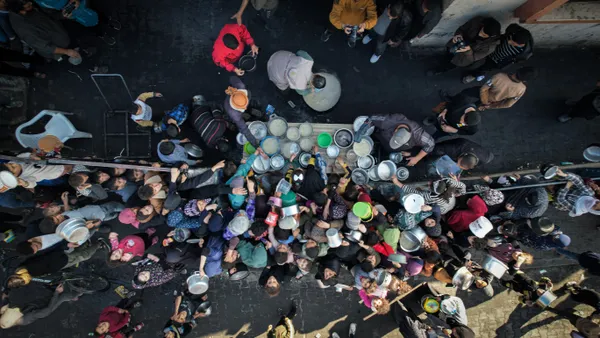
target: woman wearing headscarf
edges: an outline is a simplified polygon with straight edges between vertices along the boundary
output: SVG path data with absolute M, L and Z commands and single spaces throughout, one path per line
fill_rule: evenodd
M 467 201 L 467 210 L 454 210 L 449 213 L 447 220 L 447 224 L 455 233 L 459 233 L 464 232 L 469 230 L 469 225 L 474 221 L 487 213 L 488 209 L 485 203 L 481 197 L 477 195 L 475 195 Z
M 126 236 L 119 241 L 118 234 L 114 232 L 109 233 L 109 238 L 111 246 L 111 252 L 109 258 L 109 263 L 131 262 L 131 260 L 137 257 L 144 257 L 145 251 L 158 242 L 158 236 L 151 237 L 157 230 L 153 228 L 149 228 L 145 233 L 142 233 Z
M 129 224 L 136 228 L 140 230 L 145 230 L 151 227 L 154 227 L 165 224 L 165 218 L 163 215 L 157 214 L 152 205 L 148 204 L 148 205 L 141 207 L 136 207 L 126 208 L 121 211 L 118 217 L 119 221 L 124 224 Z
M 563 211 L 568 211 L 570 217 L 577 217 L 587 213 L 590 213 L 596 215 L 600 215 L 600 200 L 596 199 L 594 191 L 587 185 L 583 181 L 580 176 L 570 173 L 564 173 L 559 168 L 557 175 L 568 180 L 567 184 L 563 188 L 559 190 L 554 204 L 557 209 Z
M 322 258 L 318 265 L 318 270 L 315 276 L 319 288 L 328 288 L 336 285 L 339 283 L 341 270 L 341 264 L 338 258 L 334 256 L 330 256 Z M 348 286 L 344 286 L 346 290 L 350 291 L 354 288 Z M 347 283 L 352 285 L 352 282 Z

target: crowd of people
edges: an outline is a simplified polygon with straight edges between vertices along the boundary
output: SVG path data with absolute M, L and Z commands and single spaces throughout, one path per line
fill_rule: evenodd
M 251 56 L 260 53 L 256 43 L 240 19 L 249 0 L 243 0 L 240 10 L 233 16 L 239 23 L 226 25 L 215 39 L 213 62 L 233 74 L 222 105 L 198 95 L 158 117 L 153 112 L 150 99 L 163 96 L 157 92 L 142 93 L 131 105 L 131 119 L 141 128 L 165 135 L 155 148 L 159 163 L 138 162 L 144 169 L 73 165 L 46 165 L 24 161 L 58 156 L 63 145 L 50 137 L 40 140 L 40 148 L 19 154 L 20 159 L 0 164 L 0 202 L 6 241 L 17 235 L 15 249 L 21 259 L 5 280 L 0 325 L 3 329 L 28 324 L 50 315 L 64 302 L 76 300 L 84 294 L 60 284 L 44 308 L 21 308 L 11 303 L 11 291 L 29 287 L 35 279 L 73 268 L 101 253 L 109 268 L 131 265 L 134 269 L 128 289 L 138 290 L 160 286 L 180 276 L 194 275 L 202 280 L 224 275 L 235 281 L 254 273 L 267 296 L 278 297 L 291 279 L 308 280 L 318 288 L 356 293 L 367 308 L 379 315 L 392 313 L 402 335 L 421 338 L 432 332 L 443 337 L 476 337 L 468 322 L 465 306 L 459 297 L 443 294 L 432 296 L 439 305 L 438 325 L 429 326 L 394 297 L 410 293 L 416 275 L 461 290 L 469 289 L 493 298 L 495 285 L 515 291 L 524 305 L 532 306 L 554 286 L 550 278 L 534 279 L 523 269 L 535 260 L 530 250 L 552 250 L 577 262 L 591 274 L 600 275 L 600 254 L 590 251 L 577 253 L 567 250 L 571 242 L 568 229 L 561 228 L 544 214 L 551 205 L 573 217 L 600 213 L 600 189 L 594 182 L 557 168 L 556 175 L 568 183 L 554 190 L 536 186 L 540 175 L 483 177 L 482 184 L 467 187 L 460 174 L 493 160 L 493 153 L 463 136 L 476 134 L 488 110 L 511 108 L 525 93 L 528 81 L 535 80 L 536 69 L 525 66 L 510 74 L 501 71 L 505 66 L 527 59 L 533 55 L 533 38 L 525 28 L 513 23 L 503 33 L 499 22 L 490 17 L 475 17 L 458 29 L 448 44 L 448 53 L 431 76 L 458 67 L 470 67 L 472 72 L 462 78 L 464 83 L 483 82 L 454 96 L 446 95 L 434 114 L 421 123 L 401 114 L 368 116 L 366 122 L 381 145 L 382 154 L 401 153 L 410 167 L 423 166 L 431 180 L 428 186 L 412 185 L 394 176 L 390 182 L 369 186 L 351 180 L 353 165 L 339 156 L 336 161 L 341 173 L 329 173 L 316 145 L 304 167 L 294 153 L 281 170 L 257 174 L 251 166 L 258 157 L 269 158 L 246 122 L 269 119 L 264 108 L 256 105 L 241 78 L 246 72 L 236 65 L 248 45 Z M 442 16 L 441 0 L 400 1 L 378 8 L 372 0 L 335 0 L 329 17 L 331 25 L 321 36 L 326 42 L 337 30 L 348 36 L 348 45 L 376 43 L 371 63 L 377 62 L 387 47 L 409 46 L 434 28 Z M 80 57 L 61 33 L 61 23 L 46 13 L 50 9 L 85 26 L 96 26 L 100 19 L 80 1 L 50 3 L 9 0 L 0 4 L 10 11 L 8 18 L 0 12 L 0 25 L 9 41 L 19 38 L 44 58 Z M 269 79 L 288 98 L 293 88 L 301 96 L 326 88 L 325 77 L 312 73 L 313 60 L 308 53 L 280 51 L 272 55 L 268 64 Z M 164 337 L 173 338 L 187 336 L 202 318 L 209 316 L 208 293 L 189 286 L 176 292 L 174 314 L 165 314 Z M 142 300 L 134 300 L 135 292 L 125 295 L 119 304 L 102 309 L 95 333 L 102 337 L 130 337 L 144 327 L 143 323 L 133 324 L 131 314 Z M 293 337 L 295 304 L 268 333 L 273 337 Z M 583 337 L 598 337 L 599 328 L 595 315 L 589 318 L 568 314 Z M 600 294 L 572 284 L 568 285 L 574 299 L 599 309 Z M 90 235 L 77 241 L 66 240 L 59 226 L 74 220 L 80 221 Z M 277 1 L 251 1 L 271 30 Z M 507 269 L 499 275 L 474 259 L 477 250 Z M 597 96 L 576 106 L 570 116 L 598 111 Z M 234 141 L 240 132 L 255 149 L 245 159 Z M 191 156 L 185 145 L 191 143 L 201 147 L 200 159 Z M 442 171 L 444 160 L 454 162 L 456 170 Z M 509 186 L 522 188 L 506 191 L 497 190 Z M 416 244 L 408 234 L 421 236 Z M 410 201 L 422 200 L 415 210 Z M 350 336 L 356 333 L 356 325 L 350 326 Z M 439 138 L 460 135 L 443 141 Z

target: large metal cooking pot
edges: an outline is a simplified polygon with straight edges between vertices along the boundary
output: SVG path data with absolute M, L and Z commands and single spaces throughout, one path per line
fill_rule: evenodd
M 280 152 L 281 147 L 279 138 L 272 136 L 267 136 L 260 142 L 260 146 L 266 155 L 270 156 L 274 155 Z
M 457 287 L 463 290 L 467 290 L 471 285 L 474 281 L 474 278 L 473 274 L 464 266 L 457 270 L 452 279 L 452 284 Z
M 55 232 L 56 234 L 71 243 L 78 243 L 82 242 L 86 240 L 90 237 L 90 232 L 86 225 L 86 220 L 79 218 L 71 218 L 62 222 L 57 228 Z
M 384 160 L 377 165 L 377 172 L 376 170 L 377 175 L 380 180 L 388 181 L 392 179 L 392 178 L 396 173 L 396 167 L 395 163 L 389 160 Z
M 342 149 L 345 149 L 350 147 L 354 141 L 354 137 L 352 131 L 349 131 L 351 130 L 344 128 L 342 128 L 337 130 L 334 134 L 333 138 L 335 145 Z
M 365 135 L 360 142 L 355 142 L 352 144 L 352 148 L 357 155 L 358 156 L 365 156 L 369 155 L 372 151 L 374 146 L 374 142 L 373 141 L 370 137 L 366 136 Z
M 268 132 L 267 126 L 263 122 L 259 121 L 253 121 L 255 122 L 251 122 L 248 126 L 248 130 L 249 129 L 251 134 L 252 134 L 258 142 L 267 136 Z
M 263 174 L 270 170 L 270 159 L 265 159 L 261 156 L 257 156 L 252 164 L 252 168 L 255 173 L 258 174 Z
M 372 168 L 374 165 L 375 164 L 375 160 L 373 156 L 369 155 L 365 156 L 363 156 L 358 158 L 357 162 L 357 166 L 362 169 L 368 170 Z
M 209 276 L 200 276 L 200 271 L 196 271 L 189 277 L 188 277 L 186 282 L 188 286 L 188 291 L 193 294 L 199 295 L 204 293 L 208 290 L 209 284 Z
M 396 172 L 396 176 L 399 181 L 405 181 L 409 176 L 409 171 L 407 168 L 403 167 L 399 167 Z
M 300 212 L 299 209 L 298 204 L 282 208 L 282 211 L 283 217 L 292 216 L 296 215 Z
M 367 116 L 359 116 L 354 120 L 353 125 L 354 132 L 357 132 L 364 123 L 364 121 L 369 117 Z M 376 127 L 372 126 L 368 128 L 363 137 L 372 135 Z
M 300 132 L 300 136 L 303 137 L 308 137 L 312 136 L 313 132 L 313 128 L 310 122 L 305 122 L 301 124 L 300 124 L 298 128 Z
M 279 137 L 286 135 L 288 125 L 287 121 L 283 118 L 274 114 L 272 114 L 269 121 L 267 125 L 269 133 L 274 136 Z M 279 130 L 274 130 L 275 128 L 273 127 L 277 124 L 281 124 L 283 127 Z
M 373 167 L 368 170 L 369 179 L 372 181 L 379 181 L 379 177 L 377 175 L 377 167 Z
M 490 255 L 486 255 L 483 260 L 481 264 L 482 268 L 486 271 L 494 276 L 499 279 L 505 274 L 509 267 L 501 261 L 494 257 Z
M 294 142 L 286 142 L 281 145 L 281 154 L 287 159 L 291 159 L 292 155 L 300 153 L 300 147 L 298 143 Z
M 356 242 L 357 243 L 361 241 L 363 236 L 362 232 L 361 232 L 357 230 L 351 230 L 350 232 L 346 233 L 345 238 L 350 241 L 352 242 Z
M 289 140 L 294 141 L 298 141 L 300 138 L 300 132 L 298 127 L 288 127 L 286 134 L 286 136 Z
M 417 226 L 413 229 L 402 232 L 401 237 L 399 242 L 402 250 L 406 252 L 413 252 L 418 250 L 427 236 L 424 230 Z
M 358 185 L 362 185 L 367 184 L 369 180 L 368 177 L 368 173 L 367 171 L 363 169 L 357 168 L 352 171 L 351 178 L 354 183 Z

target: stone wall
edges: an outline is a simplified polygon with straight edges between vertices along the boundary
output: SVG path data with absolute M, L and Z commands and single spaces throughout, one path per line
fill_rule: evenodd
M 454 32 L 458 27 L 471 18 L 478 15 L 488 15 L 497 19 L 502 25 L 503 29 L 512 23 L 520 22 L 513 14 L 514 10 L 527 1 L 525 0 L 445 0 L 445 8 L 442 19 L 436 28 L 429 34 L 414 42 L 415 46 L 435 48 L 444 46 L 447 41 L 452 37 Z M 521 24 L 532 32 L 536 46 L 550 47 L 573 46 L 585 46 L 600 45 L 600 24 L 596 23 L 538 23 L 534 24 Z M 581 19 L 583 13 L 587 15 L 586 19 L 593 18 L 600 18 L 600 8 L 596 6 L 583 7 L 581 3 L 567 5 L 578 5 L 577 11 L 572 8 L 568 11 L 562 10 L 562 19 L 565 13 L 570 13 L 571 17 Z M 557 15 L 553 12 L 544 17 L 540 21 L 545 20 L 552 15 Z

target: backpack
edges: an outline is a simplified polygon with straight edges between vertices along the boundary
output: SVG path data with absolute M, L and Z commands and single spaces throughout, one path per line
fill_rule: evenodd
M 219 139 L 222 138 L 227 129 L 227 121 L 222 117 L 213 115 L 209 107 L 200 107 L 193 111 L 193 118 L 192 123 L 195 129 L 200 135 L 207 146 L 211 148 L 215 147 Z

